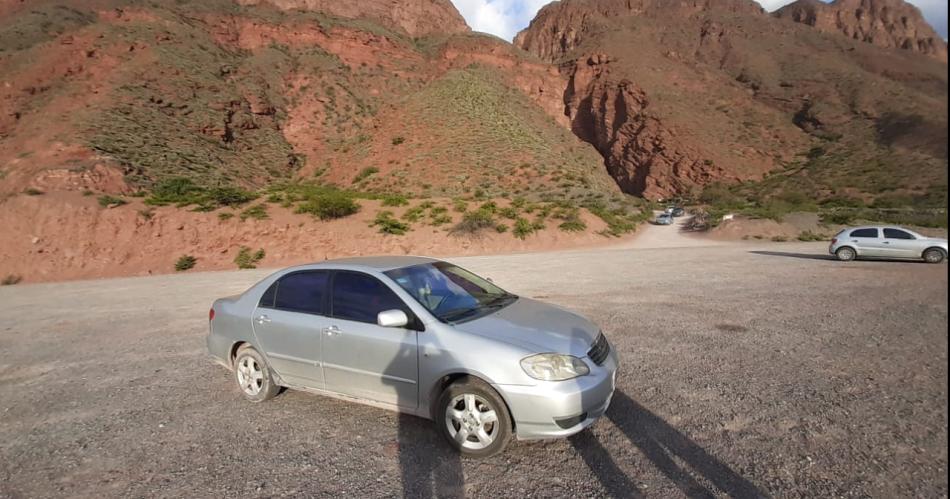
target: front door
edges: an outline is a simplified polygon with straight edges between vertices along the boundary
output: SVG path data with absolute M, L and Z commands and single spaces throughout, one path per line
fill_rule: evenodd
M 289 384 L 320 389 L 325 387 L 321 363 L 322 351 L 322 332 L 331 324 L 325 314 L 329 271 L 305 271 L 292 273 L 282 277 L 265 293 L 252 318 L 254 331 L 269 365 Z
M 851 231 L 848 239 L 856 248 L 860 256 L 879 257 L 887 257 L 891 255 L 880 234 L 879 228 L 866 228 L 864 229 L 858 229 Z
M 920 258 L 922 253 L 922 249 L 915 236 L 903 230 L 892 228 L 883 229 L 885 244 L 888 246 L 892 256 L 896 258 Z
M 393 291 L 376 277 L 357 272 L 339 271 L 333 274 L 331 286 L 331 324 L 323 336 L 323 369 L 327 390 L 351 396 L 406 408 L 416 408 L 418 404 L 418 330 L 407 328 L 387 328 L 376 325 L 378 312 L 395 309 L 403 310 L 412 319 L 412 312 Z

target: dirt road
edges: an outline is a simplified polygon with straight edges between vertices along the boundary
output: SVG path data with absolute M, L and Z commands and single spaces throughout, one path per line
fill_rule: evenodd
M 500 496 L 507 497 L 598 496 L 694 497 L 719 496 L 947 496 L 947 267 L 912 263 L 830 261 L 820 244 L 733 245 L 655 250 L 611 249 L 466 258 L 456 260 L 514 292 L 571 307 L 600 323 L 623 360 L 614 402 L 607 416 L 590 430 L 567 440 L 512 444 L 504 455 L 482 461 L 458 460 L 428 421 L 296 392 L 286 392 L 270 402 L 256 406 L 242 401 L 228 372 L 203 358 L 207 308 L 214 298 L 243 290 L 267 271 L 224 272 L 20 286 L 0 288 L 0 497 L 356 496 Z

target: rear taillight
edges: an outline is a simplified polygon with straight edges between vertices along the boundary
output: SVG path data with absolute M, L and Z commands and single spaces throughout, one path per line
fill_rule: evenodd
M 215 316 L 215 312 L 214 308 L 211 308 L 209 311 L 209 321 L 211 321 L 213 320 Z
M 831 241 L 832 246 L 833 245 L 837 243 L 837 238 L 833 238 Z

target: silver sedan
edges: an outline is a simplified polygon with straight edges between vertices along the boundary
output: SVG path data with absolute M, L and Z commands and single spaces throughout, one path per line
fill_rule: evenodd
M 339 260 L 290 268 L 271 275 L 242 294 L 217 300 L 209 312 L 208 353 L 233 372 L 236 383 L 246 399 L 256 403 L 274 397 L 283 386 L 412 414 L 433 420 L 449 442 L 464 455 L 483 457 L 501 452 L 511 437 L 526 440 L 571 436 L 587 427 L 606 411 L 614 391 L 618 357 L 599 328 L 584 318 L 560 308 L 506 292 L 489 281 L 450 263 L 421 257 L 382 257 Z
M 947 258 L 948 248 L 948 243 L 946 239 L 930 238 L 904 228 L 884 226 L 866 226 L 842 230 L 833 238 L 829 247 L 829 252 L 840 260 L 845 261 L 850 261 L 860 257 L 887 259 L 910 259 L 923 260 L 929 263 L 941 263 Z

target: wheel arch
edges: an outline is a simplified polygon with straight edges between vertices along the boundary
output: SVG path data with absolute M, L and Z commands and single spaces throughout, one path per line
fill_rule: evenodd
M 941 252 L 944 256 L 946 259 L 948 255 L 948 254 L 947 250 L 940 246 L 927 246 L 921 253 L 922 258 L 924 256 L 923 255 L 932 250 L 937 250 Z
M 510 402 L 502 391 L 497 390 L 490 381 L 475 373 L 464 371 L 457 371 L 448 373 L 439 377 L 429 390 L 427 398 L 429 416 L 433 421 L 437 421 L 436 412 L 439 398 L 446 388 L 465 379 L 475 379 L 485 384 L 493 390 L 503 402 L 508 413 L 511 425 L 513 435 L 516 431 L 516 424 Z
M 246 345 L 250 346 L 252 344 L 246 341 L 240 340 L 234 342 L 230 348 L 228 356 L 228 363 L 229 367 L 233 368 L 236 358 L 238 350 Z

